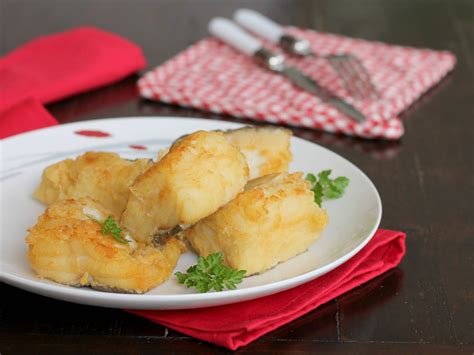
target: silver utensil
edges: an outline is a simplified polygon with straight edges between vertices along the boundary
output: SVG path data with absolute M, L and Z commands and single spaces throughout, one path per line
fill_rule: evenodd
M 314 80 L 299 70 L 286 64 L 283 55 L 274 53 L 263 47 L 260 41 L 243 30 L 231 21 L 224 18 L 215 18 L 210 21 L 208 28 L 209 32 L 213 35 L 242 53 L 253 57 L 268 69 L 284 76 L 291 81 L 294 85 L 307 91 L 317 96 L 334 107 L 341 112 L 359 122 L 365 121 L 367 118 L 359 111 L 351 105 L 340 98 L 334 95 L 322 87 Z
M 245 9 L 240 9 L 234 13 L 234 21 L 244 28 L 270 41 L 279 45 L 287 52 L 300 56 L 306 56 L 316 58 L 323 58 L 329 61 L 336 72 L 343 81 L 345 87 L 351 96 L 358 99 L 377 98 L 378 94 L 376 89 L 372 82 L 368 73 L 363 65 L 358 58 L 350 54 L 330 55 L 324 56 L 318 55 L 312 51 L 310 44 L 307 40 L 295 37 L 285 32 L 284 28 L 272 20 L 253 10 Z

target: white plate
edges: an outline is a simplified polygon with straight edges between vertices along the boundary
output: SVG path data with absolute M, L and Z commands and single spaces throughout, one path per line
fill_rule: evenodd
M 322 147 L 298 138 L 292 138 L 292 150 L 295 158 L 290 171 L 318 172 L 324 169 L 332 169 L 334 176 L 344 175 L 350 178 L 350 184 L 343 198 L 324 202 L 324 207 L 328 210 L 330 221 L 321 238 L 312 245 L 308 251 L 288 261 L 261 275 L 246 278 L 236 290 L 200 294 L 179 284 L 174 276 L 163 284 L 143 295 L 107 293 L 85 288 L 75 288 L 36 278 L 27 261 L 25 238 L 27 228 L 35 224 L 37 218 L 45 207 L 30 196 L 40 181 L 42 171 L 47 165 L 69 157 L 74 157 L 88 150 L 116 152 L 127 158 L 155 157 L 157 149 L 168 145 L 176 138 L 199 129 L 207 130 L 237 128 L 239 124 L 208 120 L 177 118 L 149 117 L 96 120 L 56 126 L 23 134 L 4 140 L 1 144 L 2 153 L 0 175 L 1 197 L 1 279 L 8 284 L 49 297 L 77 303 L 107 307 L 138 309 L 178 309 L 204 307 L 238 302 L 253 299 L 285 290 L 321 276 L 351 258 L 372 238 L 380 222 L 382 207 L 378 192 L 366 175 L 349 161 Z M 191 252 L 187 252 L 180 259 L 175 271 L 183 271 L 196 262 L 196 256 Z M 79 130 L 98 130 L 109 133 L 110 137 L 92 137 L 75 134 Z M 147 150 L 132 149 L 130 145 L 143 145 Z

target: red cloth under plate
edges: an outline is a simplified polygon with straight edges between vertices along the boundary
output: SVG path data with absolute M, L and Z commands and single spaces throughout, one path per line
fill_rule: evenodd
M 380 229 L 373 238 L 361 251 L 348 261 L 334 270 L 310 282 L 286 291 L 254 300 L 233 304 L 215 307 L 186 310 L 166 311 L 130 310 L 128 311 L 193 337 L 213 343 L 234 350 L 249 343 L 267 333 L 313 310 L 319 306 L 397 266 L 405 254 L 405 234 L 401 232 Z

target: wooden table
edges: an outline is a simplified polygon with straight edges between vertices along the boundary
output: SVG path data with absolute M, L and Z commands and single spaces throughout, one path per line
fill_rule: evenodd
M 398 268 L 328 303 L 316 310 L 244 347 L 240 351 L 397 354 L 404 353 L 474 353 L 473 217 L 474 183 L 473 154 L 474 4 L 472 0 L 439 1 L 415 0 L 260 1 L 230 1 L 208 0 L 197 1 L 97 0 L 0 0 L 0 55 L 35 37 L 83 24 L 95 25 L 130 38 L 142 47 L 151 67 L 159 64 L 206 35 L 206 23 L 215 15 L 230 16 L 237 7 L 252 7 L 281 22 L 335 33 L 398 44 L 451 50 L 459 59 L 455 71 L 402 116 L 407 132 L 400 142 L 365 141 L 303 129 L 293 129 L 296 135 L 325 146 L 348 158 L 368 174 L 380 191 L 384 208 L 382 227 L 407 231 L 407 255 Z M 1 285 L 0 353 L 5 354 L 29 353 L 133 352 L 138 354 L 161 352 L 224 352 L 222 348 L 196 340 L 121 311 L 91 307 L 57 301 Z M 106 117 L 154 115 L 231 119 L 227 117 L 140 100 L 135 89 L 136 76 L 117 84 L 50 105 L 48 109 L 62 123 Z

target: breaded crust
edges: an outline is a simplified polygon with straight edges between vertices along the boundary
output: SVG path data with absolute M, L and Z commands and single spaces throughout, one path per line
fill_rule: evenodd
M 253 179 L 262 176 L 274 173 L 284 172 L 288 172 L 289 166 L 292 160 L 292 154 L 290 148 L 292 132 L 290 130 L 279 127 L 269 126 L 261 127 L 246 127 L 222 131 L 227 141 L 239 149 L 246 159 L 249 167 L 249 179 Z M 160 150 L 157 154 L 158 161 L 169 152 L 169 147 Z
M 216 252 L 223 252 L 226 263 L 233 268 L 246 270 L 249 275 L 263 272 L 286 260 L 303 252 L 318 238 L 328 222 L 328 216 L 325 210 L 321 209 L 314 201 L 314 196 L 307 181 L 302 178 L 302 173 L 283 173 L 269 175 L 250 181 L 243 192 L 234 199 L 214 213 L 183 232 L 184 237 L 188 240 L 193 248 L 201 257 Z
M 98 203 L 88 198 L 84 198 L 77 200 L 64 200 L 54 203 L 40 216 L 36 225 L 29 229 L 29 233 L 26 240 L 29 247 L 28 256 L 31 266 L 39 278 L 46 278 L 64 284 L 74 286 L 90 286 L 101 290 L 132 293 L 143 293 L 167 280 L 175 266 L 181 254 L 186 249 L 183 243 L 175 238 L 170 238 L 158 247 L 134 242 L 128 235 L 129 243 L 120 243 L 111 236 L 102 234 L 102 226 L 86 215 L 101 220 L 113 214 L 105 209 Z
M 198 131 L 176 141 L 165 156 L 139 177 L 130 188 L 130 194 L 127 206 L 122 216 L 122 223 L 139 241 L 150 241 L 154 235 L 164 230 L 168 230 L 178 225 L 185 225 L 192 224 L 216 211 L 220 207 L 229 201 L 242 191 L 248 179 L 248 165 L 239 150 L 225 140 L 221 132 L 210 132 Z
M 282 128 L 270 126 L 262 127 L 244 127 L 239 129 L 229 130 L 224 132 L 225 138 L 242 152 L 246 159 L 250 170 L 250 179 L 274 173 L 284 172 L 288 172 L 290 162 L 292 161 L 292 156 L 290 148 L 290 141 L 292 134 L 290 130 Z
M 83 197 L 90 197 L 98 201 L 105 207 L 119 216 L 125 208 L 128 198 L 128 188 L 141 173 L 151 166 L 152 161 L 148 159 L 139 159 L 132 161 L 127 160 L 114 153 L 102 152 L 88 152 L 74 159 L 67 159 L 49 166 L 44 170 L 40 184 L 34 193 L 35 198 L 48 205 L 54 202 L 65 199 L 77 199 Z

